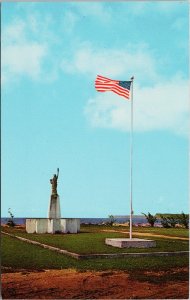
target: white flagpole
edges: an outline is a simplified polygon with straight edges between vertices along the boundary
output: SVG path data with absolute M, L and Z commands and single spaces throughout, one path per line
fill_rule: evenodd
M 132 222 L 133 208 L 132 204 L 133 196 L 133 83 L 134 77 L 131 77 L 131 110 L 131 124 L 130 141 L 130 239 L 132 239 Z

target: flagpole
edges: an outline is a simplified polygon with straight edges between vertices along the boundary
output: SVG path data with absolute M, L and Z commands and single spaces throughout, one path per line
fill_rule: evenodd
M 130 140 L 130 239 L 132 239 L 132 223 L 133 207 L 132 203 L 133 197 L 133 83 L 134 77 L 135 76 L 131 77 L 131 123 Z

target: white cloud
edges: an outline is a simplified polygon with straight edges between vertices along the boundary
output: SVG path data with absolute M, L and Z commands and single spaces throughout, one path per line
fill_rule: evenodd
M 177 2 L 173 1 L 157 1 L 159 2 L 155 2 L 155 6 L 158 11 L 159 11 L 163 14 L 164 13 L 165 15 L 172 16 L 170 15 L 174 14 L 179 11 L 180 6 L 185 5 L 183 4 L 187 5 L 183 2 L 185 1 L 178 2 L 177 0 Z
M 72 33 L 74 28 L 77 23 L 78 19 L 79 19 L 77 14 L 71 11 L 66 11 L 63 17 L 63 22 L 62 26 L 65 33 Z
M 7 84 L 14 81 L 18 81 L 21 77 L 21 76 L 25 76 L 33 80 L 52 80 L 55 76 L 55 71 L 52 65 L 50 67 L 48 71 L 48 77 L 46 71 L 47 61 L 50 65 L 52 62 L 50 51 L 50 45 L 46 41 L 46 37 L 48 36 L 48 32 L 47 28 L 51 20 L 48 17 L 44 19 L 43 26 L 40 26 L 39 19 L 34 13 L 33 15 L 28 15 L 27 20 L 17 18 L 15 19 L 5 27 L 3 28 L 2 33 L 2 52 L 1 56 L 2 60 L 2 83 Z M 39 28 L 41 28 L 43 33 L 39 33 Z M 49 40 L 51 39 L 51 35 L 49 35 Z M 44 39 L 40 39 L 41 36 Z
M 139 132 L 155 130 L 168 130 L 180 134 L 186 135 L 188 131 L 188 85 L 186 81 L 178 80 L 176 85 L 176 81 L 167 82 L 150 87 L 141 88 L 134 85 L 134 130 Z M 112 128 L 123 131 L 130 131 L 130 101 L 125 100 L 125 98 L 116 95 L 110 92 L 99 93 L 96 97 L 89 99 L 85 108 L 84 112 L 88 120 L 93 127 Z
M 105 22 L 109 21 L 112 14 L 112 12 L 106 4 L 106 7 L 104 3 L 97 3 L 93 2 L 87 3 L 79 3 L 81 2 L 73 4 L 73 6 L 79 14 L 85 17 L 93 17 L 97 18 L 102 21 Z
M 22 39 L 22 41 L 25 37 L 25 23 L 21 20 L 17 20 L 17 21 L 13 23 L 15 24 L 11 24 L 3 29 L 2 36 L 2 40 L 3 44 L 8 44 L 11 40 L 11 43 L 14 43 Z
M 28 43 L 23 43 L 19 45 L 12 45 L 5 47 L 2 53 L 2 59 L 3 67 L 5 68 L 5 72 L 8 76 L 8 74 L 17 75 L 27 75 L 30 77 L 35 78 L 33 79 L 38 78 L 41 74 L 41 67 L 42 61 L 44 57 L 46 54 L 46 50 L 44 45 L 41 45 L 37 43 L 33 43 L 32 42 Z
M 146 6 L 151 4 L 144 1 L 142 2 L 135 2 L 131 4 L 133 5 L 130 5 L 130 16 L 134 16 L 137 17 L 141 15 L 145 14 L 148 7 L 149 6 Z M 126 4 L 125 2 L 124 5 Z
M 79 2 L 75 3 L 70 3 L 69 8 L 69 9 L 64 11 L 62 17 L 62 21 L 60 26 L 63 32 L 67 34 L 74 34 L 74 30 L 76 29 L 78 24 L 80 24 L 81 20 L 83 20 L 86 18 L 90 18 L 90 20 L 95 19 L 103 23 L 108 23 L 110 19 L 111 21 L 112 11 L 107 6 L 105 9 L 105 5 L 102 3 L 93 3 L 95 2 L 88 3 L 84 3 Z
M 69 8 L 64 10 L 62 17 L 62 21 L 61 22 L 60 27 L 64 33 L 69 34 L 73 34 L 74 36 L 74 31 L 77 27 L 79 25 L 80 27 L 81 21 L 85 21 L 86 18 L 88 18 L 92 21 L 93 19 L 97 20 L 102 23 L 106 24 L 107 23 L 111 20 L 112 12 L 113 11 L 102 3 L 94 3 L 96 2 L 86 3 L 78 2 L 76 3 L 71 3 L 69 4 Z
M 156 62 L 144 45 L 138 45 L 132 49 L 130 45 L 124 49 L 120 50 L 116 49 L 98 49 L 94 48 L 88 43 L 83 43 L 75 52 L 72 58 L 62 60 L 62 67 L 65 72 L 74 73 L 81 73 L 95 76 L 96 74 L 100 74 L 109 77 L 119 77 L 124 80 L 131 76 L 135 73 L 137 78 L 143 78 L 147 80 L 155 81 L 157 79 L 156 68 Z

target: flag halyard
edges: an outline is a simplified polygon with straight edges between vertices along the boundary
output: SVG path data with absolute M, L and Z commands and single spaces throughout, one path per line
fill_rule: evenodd
M 103 76 L 99 75 L 97 75 L 95 82 L 95 87 L 97 91 L 102 92 L 111 91 L 115 93 L 128 99 L 130 98 L 130 92 L 131 82 L 133 81 L 125 81 L 113 80 Z

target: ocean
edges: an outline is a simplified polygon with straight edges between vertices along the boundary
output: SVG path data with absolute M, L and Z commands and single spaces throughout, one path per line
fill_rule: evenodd
M 109 218 L 80 218 L 80 223 L 83 224 L 103 224 L 109 221 Z M 145 217 L 141 215 L 137 215 L 139 216 L 133 216 L 133 224 L 138 224 L 147 223 L 147 221 Z M 128 222 L 130 218 L 130 216 L 123 216 L 117 217 L 118 216 L 114 217 L 115 222 L 116 222 L 120 224 Z M 19 225 L 22 225 L 26 223 L 26 218 L 14 218 L 14 222 Z M 2 225 L 7 223 L 7 222 L 10 218 L 7 217 L 7 218 L 2 217 L 1 219 L 1 223 Z M 29 216 L 28 218 L 30 218 Z

